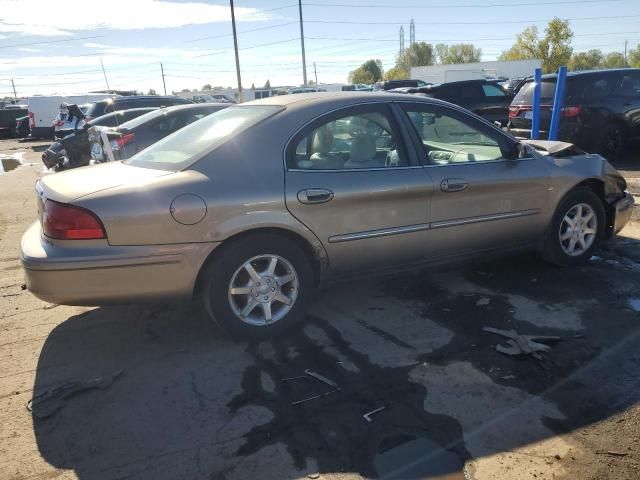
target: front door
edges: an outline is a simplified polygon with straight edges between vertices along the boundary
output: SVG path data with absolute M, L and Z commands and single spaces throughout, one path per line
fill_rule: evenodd
M 301 131 L 290 144 L 287 151 L 286 202 L 288 210 L 317 236 L 327 251 L 332 271 L 341 272 L 356 270 L 382 269 L 408 263 L 424 257 L 427 252 L 427 234 L 432 183 L 418 162 L 414 151 L 407 149 L 405 143 L 406 134 L 399 131 L 389 105 L 379 104 L 346 108 L 320 118 Z
M 403 108 L 413 126 L 424 153 L 423 162 L 435 186 L 431 204 L 430 250 L 433 257 L 445 257 L 511 247 L 524 246 L 541 238 L 548 222 L 549 206 L 549 178 L 547 162 L 538 158 L 518 158 L 515 141 L 476 118 L 452 108 L 426 104 L 404 104 Z

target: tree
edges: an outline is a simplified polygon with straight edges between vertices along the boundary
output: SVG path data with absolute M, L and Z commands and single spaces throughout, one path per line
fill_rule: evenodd
M 384 75 L 384 80 L 404 80 L 409 78 L 408 73 L 405 71 L 396 67 L 392 67 L 392 68 L 386 71 Z
M 371 59 L 365 62 L 358 68 L 350 72 L 348 77 L 349 83 L 360 83 L 371 84 L 383 79 L 383 69 L 381 61 L 378 59 L 375 60 Z
M 462 43 L 460 44 L 456 44 L 449 46 L 442 44 L 436 45 L 436 56 L 440 64 L 456 64 L 480 62 L 482 54 L 481 48 L 477 48 L 472 44 L 466 44 Z
M 580 52 L 572 55 L 571 59 L 569 63 L 569 68 L 574 71 L 583 70 L 587 70 L 597 68 L 601 65 L 604 56 L 601 50 L 596 49 L 592 49 L 586 52 Z
M 628 62 L 629 66 L 636 68 L 640 68 L 640 44 L 638 44 L 636 48 L 629 51 L 628 56 Z
M 202 86 L 201 90 L 203 91 L 207 91 L 212 89 L 212 88 L 211 84 L 206 84 Z
M 254 83 L 252 83 L 251 88 L 251 90 L 255 90 L 255 86 Z
M 265 90 L 266 89 L 270 89 L 271 87 L 270 81 L 268 78 L 264 85 Z
M 619 52 L 611 52 L 606 55 L 602 61 L 602 67 L 607 68 L 619 68 L 625 66 L 625 62 L 624 55 Z
M 416 42 L 408 48 L 404 50 L 405 51 L 397 56 L 395 67 L 406 74 L 406 78 L 409 78 L 411 67 L 433 65 L 435 62 L 435 54 L 433 45 L 423 42 Z
M 561 66 L 568 64 L 573 50 L 571 44 L 573 33 L 570 28 L 568 20 L 562 20 L 556 17 L 550 21 L 545 30 L 545 36 L 539 39 L 537 26 L 529 26 L 521 33 L 517 35 L 515 44 L 509 50 L 505 51 L 500 55 L 499 60 L 541 59 L 543 71 L 547 73 L 555 72 Z
M 187 88 L 182 89 L 180 92 L 183 93 L 190 93 L 190 90 Z
M 154 89 L 149 89 L 148 94 L 149 95 L 157 95 L 156 90 Z

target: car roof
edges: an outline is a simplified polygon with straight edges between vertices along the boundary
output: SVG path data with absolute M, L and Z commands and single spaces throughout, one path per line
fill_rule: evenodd
M 614 68 L 612 69 L 597 69 L 589 70 L 573 71 L 567 72 L 567 76 L 569 77 L 584 76 L 601 74 L 606 73 L 632 72 L 640 72 L 640 68 Z M 552 73 L 550 74 L 546 74 L 541 77 L 544 79 L 552 79 L 557 78 L 557 73 Z M 529 79 L 532 80 L 532 78 Z
M 296 104 L 316 105 L 327 104 L 336 104 L 345 106 L 366 103 L 372 103 L 378 101 L 407 101 L 408 97 L 400 93 L 376 92 L 365 92 L 341 91 L 339 92 L 324 92 L 304 93 L 293 95 L 283 95 L 275 96 L 243 103 L 237 106 L 241 108 L 246 105 L 271 105 L 284 107 Z M 431 103 L 444 103 L 433 99 L 428 99 L 424 97 L 409 97 L 414 101 L 431 101 Z

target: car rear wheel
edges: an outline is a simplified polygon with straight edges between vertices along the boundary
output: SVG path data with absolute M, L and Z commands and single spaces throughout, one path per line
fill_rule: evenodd
M 301 321 L 306 307 L 315 287 L 312 267 L 306 253 L 295 243 L 280 235 L 268 234 L 259 234 L 245 237 L 235 241 L 218 252 L 206 268 L 204 274 L 203 302 L 207 313 L 226 330 L 237 336 L 263 338 L 281 334 Z
M 603 236 L 605 229 L 606 214 L 601 200 L 591 189 L 579 188 L 566 195 L 557 208 L 548 231 L 542 251 L 543 258 L 551 263 L 562 266 L 578 265 L 587 261 Z
M 615 161 L 621 157 L 625 146 L 626 139 L 625 130 L 621 125 L 615 124 L 610 124 L 602 131 L 597 151 L 609 161 Z

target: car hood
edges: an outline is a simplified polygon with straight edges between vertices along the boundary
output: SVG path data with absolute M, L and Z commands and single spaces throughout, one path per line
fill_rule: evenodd
M 98 165 L 79 168 L 45 176 L 39 182 L 39 189 L 45 198 L 61 202 L 70 202 L 94 193 L 128 184 L 143 185 L 147 182 L 162 176 L 173 174 L 173 172 L 131 166 L 120 162 L 111 162 Z

